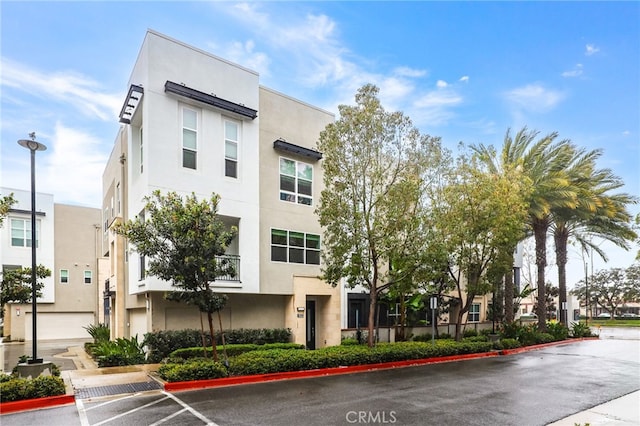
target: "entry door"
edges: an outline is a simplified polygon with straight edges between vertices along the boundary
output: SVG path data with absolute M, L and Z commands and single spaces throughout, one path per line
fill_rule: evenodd
M 316 323 L 315 318 L 316 306 L 315 301 L 308 300 L 306 303 L 306 348 L 312 350 L 316 348 Z

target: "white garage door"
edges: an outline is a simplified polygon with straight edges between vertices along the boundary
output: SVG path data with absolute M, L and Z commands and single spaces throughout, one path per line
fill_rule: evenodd
M 137 334 L 138 341 L 140 344 L 144 340 L 144 336 L 147 331 L 147 327 L 146 308 L 140 309 L 132 309 L 129 311 L 130 335 L 133 339 Z
M 42 340 L 65 339 L 90 338 L 89 334 L 83 327 L 88 326 L 94 322 L 94 317 L 93 313 L 65 313 L 37 312 L 37 339 Z M 27 313 L 25 317 L 25 340 L 32 340 L 32 318 L 31 313 Z

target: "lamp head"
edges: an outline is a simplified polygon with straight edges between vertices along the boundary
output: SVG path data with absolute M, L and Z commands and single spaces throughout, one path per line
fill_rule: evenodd
M 18 142 L 19 145 L 28 149 L 31 151 L 42 151 L 46 150 L 46 146 L 43 144 L 34 140 L 21 139 Z

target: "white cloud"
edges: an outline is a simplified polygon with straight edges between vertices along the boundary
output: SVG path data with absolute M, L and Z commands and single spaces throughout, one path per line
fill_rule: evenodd
M 2 86 L 10 87 L 43 99 L 54 99 L 71 105 L 84 115 L 106 121 L 113 121 L 118 115 L 122 102 L 123 96 L 119 94 L 108 94 L 101 91 L 98 83 L 76 72 L 62 71 L 47 73 L 36 70 L 18 62 L 2 57 L 2 72 L 0 81 Z
M 436 86 L 439 88 L 445 88 L 449 85 L 448 84 L 446 81 L 443 80 L 439 80 L 436 82 Z
M 622 132 L 622 135 L 624 136 L 628 136 L 632 133 L 630 131 L 626 130 Z
M 415 78 L 419 77 L 423 77 L 427 75 L 427 71 L 423 70 L 414 69 L 409 67 L 398 67 L 393 70 L 393 74 L 396 75 L 406 77 L 411 77 Z
M 72 202 L 94 207 L 102 205 L 102 175 L 109 153 L 103 152 L 105 144 L 99 139 L 78 129 L 68 127 L 58 121 L 55 126 L 46 154 L 42 155 L 42 165 L 38 169 L 39 190 L 55 194 L 56 202 Z
M 263 52 L 258 52 L 254 51 L 255 47 L 255 43 L 253 40 L 249 40 L 243 43 L 241 42 L 233 42 L 226 51 L 225 57 L 229 60 L 243 65 L 243 66 L 258 72 L 262 76 L 267 76 L 270 74 L 269 67 L 271 61 L 267 54 Z
M 586 56 L 590 56 L 600 51 L 600 49 L 594 45 L 592 44 L 587 44 L 585 49 L 585 54 Z
M 562 73 L 562 77 L 577 77 L 583 74 L 583 65 L 579 63 L 575 65 L 575 66 L 572 70 L 566 71 Z
M 465 82 L 465 83 L 469 81 L 469 76 L 465 76 L 467 75 L 463 76 L 458 80 L 461 82 Z
M 513 89 L 505 93 L 505 99 L 519 110 L 526 110 L 536 112 L 545 112 L 551 110 L 561 102 L 566 97 L 562 92 L 546 88 L 540 84 L 531 84 Z

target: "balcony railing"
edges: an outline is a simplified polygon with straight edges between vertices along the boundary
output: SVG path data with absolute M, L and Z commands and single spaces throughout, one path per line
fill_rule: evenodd
M 235 255 L 225 254 L 227 255 L 216 256 L 216 260 L 220 269 L 223 274 L 216 278 L 216 281 L 229 281 L 240 282 L 240 255 Z

